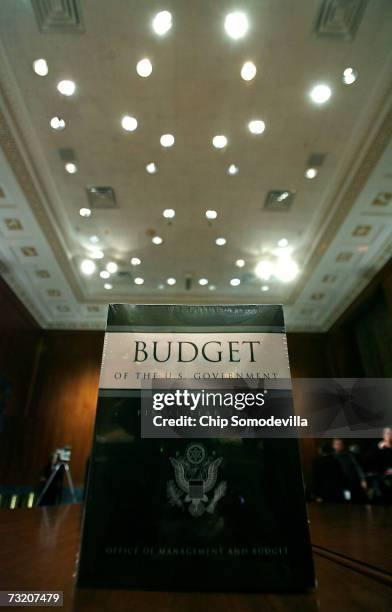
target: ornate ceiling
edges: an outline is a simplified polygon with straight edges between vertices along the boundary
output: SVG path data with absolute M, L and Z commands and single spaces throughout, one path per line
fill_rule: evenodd
M 375 3 L 327 1 L 240 3 L 250 22 L 249 34 L 237 42 L 228 38 L 222 24 L 231 7 L 224 1 L 169 1 L 165 7 L 173 13 L 174 27 L 165 37 L 156 37 L 150 23 L 160 6 L 151 3 L 96 0 L 92 3 L 3 0 L 0 6 L 0 273 L 44 328 L 103 328 L 107 302 L 283 303 L 289 331 L 325 331 L 392 255 L 392 54 L 392 5 L 386 0 Z M 277 257 L 277 242 L 283 238 L 300 271 L 291 282 L 258 279 L 253 272 L 258 261 Z M 85 188 L 111 186 L 115 195 L 114 206 L 94 209 L 88 219 L 79 216 L 79 209 L 89 205 Z M 329 83 L 332 98 L 320 107 L 311 102 L 308 91 L 318 82 Z M 266 196 L 273 190 L 293 193 L 290 207 L 265 207 Z M 79 265 L 98 248 L 105 253 L 92 276 L 84 276 Z M 118 271 L 109 278 L 112 289 L 106 290 L 98 272 L 110 261 L 118 263 Z M 55 89 L 60 79 L 73 79 L 77 87 L 75 95 L 67 99 Z M 142 57 L 150 57 L 154 70 L 149 78 L 138 77 L 135 66 Z M 247 82 L 240 78 L 241 65 L 251 59 L 259 69 L 255 79 Z M 312 154 L 322 155 L 317 177 L 309 181 L 304 175 Z M 33 60 L 43 57 L 48 61 L 49 75 L 40 78 L 32 71 Z M 121 128 L 121 117 L 128 114 L 138 118 L 138 130 L 128 133 Z M 265 121 L 266 131 L 258 136 L 249 133 L 247 123 L 254 118 Z M 358 73 L 358 80 L 349 87 L 342 82 L 342 71 L 351 65 Z M 229 145 L 220 151 L 210 143 L 215 134 L 226 134 Z M 49 125 L 52 116 L 64 117 L 66 128 L 56 133 Z M 175 145 L 167 150 L 160 145 L 161 134 L 173 133 Z M 68 174 L 63 165 L 68 154 L 77 163 L 77 174 Z M 177 212 L 173 220 L 164 219 L 161 212 L 169 207 Z M 217 210 L 218 218 L 209 222 L 205 218 L 206 209 Z M 155 161 L 159 172 L 147 174 L 146 164 Z M 226 172 L 230 164 L 237 164 L 240 173 L 231 176 Z M 154 234 L 163 237 L 162 245 L 151 244 Z M 215 246 L 217 236 L 227 238 L 223 247 Z M 138 267 L 131 266 L 131 257 L 142 259 Z M 245 266 L 239 269 L 234 262 L 244 258 Z M 144 278 L 144 284 L 134 284 L 134 277 Z M 201 277 L 209 280 L 203 287 L 197 283 Z M 234 277 L 241 281 L 237 287 L 229 283 Z M 165 282 L 175 277 L 175 286 Z

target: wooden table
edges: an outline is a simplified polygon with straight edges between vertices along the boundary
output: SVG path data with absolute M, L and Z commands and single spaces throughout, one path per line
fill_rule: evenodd
M 390 611 L 392 607 L 392 563 L 390 554 L 392 509 L 378 507 L 317 505 L 310 505 L 313 544 L 318 587 L 315 593 L 299 595 L 156 592 L 95 590 L 74 589 L 75 568 L 80 538 L 81 508 L 77 505 L 43 508 L 8 510 L 0 510 L 0 590 L 64 590 L 64 611 L 125 612 L 236 612 L 283 611 L 303 612 Z

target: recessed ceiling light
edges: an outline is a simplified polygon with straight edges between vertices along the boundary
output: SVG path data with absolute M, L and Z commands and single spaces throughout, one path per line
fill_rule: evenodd
M 217 135 L 213 137 L 212 142 L 214 147 L 218 149 L 221 149 L 227 146 L 228 141 L 225 135 Z
M 142 285 L 144 283 L 144 279 L 140 277 L 137 277 L 134 279 L 134 283 L 138 285 Z
M 146 170 L 149 174 L 153 174 L 157 173 L 157 167 L 155 163 L 154 162 L 150 162 L 150 163 L 146 165 Z
M 228 14 L 225 19 L 224 26 L 227 34 L 232 38 L 236 40 L 241 38 L 247 33 L 249 26 L 248 20 L 246 15 L 242 12 L 237 11 Z
M 104 257 L 104 253 L 103 251 L 99 249 L 95 249 L 91 254 L 91 257 L 95 259 L 103 259 Z
M 282 248 L 289 246 L 288 245 L 288 240 L 285 238 L 283 238 L 278 241 L 278 246 Z
M 104 287 L 107 290 L 111 290 L 113 288 L 112 284 L 108 283 L 106 283 L 105 282 Z
M 131 117 L 133 116 L 124 115 L 121 121 L 121 124 L 124 130 L 127 131 L 132 132 L 136 130 L 138 123 L 136 119 L 137 118 Z
M 356 73 L 358 72 L 351 67 L 347 67 L 343 72 L 342 79 L 344 84 L 349 85 L 353 84 L 357 79 L 358 74 Z
M 165 209 L 163 212 L 163 214 L 164 218 L 171 219 L 175 217 L 175 210 L 173 209 Z
M 286 191 L 282 191 L 276 198 L 278 202 L 281 202 L 285 200 L 290 196 L 290 192 Z
M 154 28 L 155 33 L 161 36 L 166 34 L 170 30 L 172 26 L 172 14 L 168 11 L 160 11 L 154 18 L 152 24 L 153 30 Z
M 76 164 L 72 162 L 69 162 L 65 164 L 65 168 L 68 173 L 70 174 L 74 174 L 77 172 L 77 168 Z
M 116 273 L 118 269 L 118 267 L 117 263 L 113 262 L 108 262 L 106 266 L 107 271 L 111 273 L 112 274 Z
M 152 239 L 153 244 L 158 245 L 162 244 L 163 243 L 163 239 L 159 236 L 154 236 Z
M 257 265 L 255 269 L 255 273 L 260 279 L 265 280 L 269 280 L 273 272 L 273 263 L 267 260 L 261 260 Z
M 176 281 L 176 279 L 172 277 L 170 278 L 168 278 L 166 282 L 167 282 L 167 284 L 171 286 L 175 285 Z
M 89 241 L 94 244 L 98 243 L 99 241 L 99 237 L 97 235 L 93 235 L 89 237 Z
M 208 284 L 208 279 L 204 278 L 200 278 L 198 282 L 199 282 L 199 285 L 204 286 Z
M 61 118 L 57 116 L 54 116 L 50 121 L 50 125 L 54 130 L 59 131 L 65 129 L 66 124 L 64 120 Z
M 144 58 L 137 63 L 136 70 L 139 76 L 146 78 L 147 77 L 151 75 L 152 71 L 152 65 L 151 61 L 147 58 Z
M 171 134 L 163 134 L 160 139 L 160 143 L 163 147 L 168 148 L 169 148 L 174 145 L 175 139 L 173 135 Z
M 230 284 L 233 286 L 239 286 L 241 282 L 239 278 L 234 278 L 230 280 Z
M 234 164 L 232 164 L 228 167 L 227 172 L 228 174 L 232 176 L 238 174 L 239 170 L 239 167 Z
M 312 179 L 316 177 L 318 173 L 318 170 L 315 168 L 308 168 L 305 173 L 305 177 L 308 179 Z
M 217 216 L 217 211 L 213 210 L 206 210 L 205 215 L 205 217 L 209 220 L 214 220 L 216 219 L 218 215 Z
M 275 275 L 277 279 L 283 282 L 289 282 L 293 280 L 298 274 L 298 267 L 295 261 L 286 257 L 287 258 L 282 258 L 278 261 L 274 271 L 274 275 Z
M 261 287 L 261 291 L 265 292 L 269 290 L 269 286 L 267 285 L 262 285 Z
M 137 257 L 132 257 L 131 260 L 131 265 L 136 266 L 141 264 L 141 259 Z
M 237 267 L 241 268 L 245 266 L 245 260 L 243 259 L 237 259 L 235 263 Z
M 90 217 L 92 212 L 90 208 L 82 207 L 79 211 L 80 216 L 85 217 Z
M 208 287 L 210 291 L 214 291 L 216 288 L 216 286 L 212 284 L 210 285 L 208 286 L 210 287 Z
M 250 61 L 248 61 L 243 64 L 241 71 L 241 76 L 243 80 L 248 81 L 252 80 L 256 75 L 257 71 L 257 69 L 254 63 Z
M 316 84 L 312 89 L 309 94 L 313 102 L 317 104 L 323 104 L 327 102 L 330 98 L 332 94 L 331 88 L 325 84 Z
M 49 71 L 47 62 L 45 59 L 41 58 L 36 60 L 33 63 L 33 69 L 36 74 L 43 77 L 47 75 Z
M 227 241 L 226 240 L 224 237 L 218 237 L 215 241 L 215 242 L 217 246 L 221 246 L 225 245 Z
M 110 277 L 110 273 L 106 270 L 104 270 L 100 272 L 100 277 L 103 279 L 108 279 Z
M 90 259 L 86 259 L 81 262 L 80 270 L 81 268 L 82 273 L 86 275 L 90 275 L 94 273 L 96 266 L 94 262 Z
M 249 122 L 248 127 L 249 130 L 252 134 L 259 135 L 263 133 L 265 129 L 265 125 L 264 121 L 260 120 L 253 120 Z
M 75 93 L 76 89 L 76 87 L 75 83 L 71 80 L 61 80 L 57 85 L 57 89 L 62 95 L 67 96 L 71 96 Z

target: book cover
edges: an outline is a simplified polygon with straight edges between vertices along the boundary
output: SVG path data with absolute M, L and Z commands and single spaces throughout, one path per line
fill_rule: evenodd
M 181 382 L 206 390 L 211 384 L 238 387 L 239 381 L 289 380 L 290 376 L 282 306 L 263 305 L 109 305 L 92 453 L 86 499 L 78 581 L 79 586 L 140 589 L 207 590 L 302 591 L 314 586 L 314 574 L 297 440 L 292 438 L 232 435 L 215 436 L 212 428 L 204 427 L 202 433 L 185 437 L 178 426 L 154 435 L 142 434 L 142 390 L 169 382 L 172 389 Z M 290 388 L 283 391 L 291 397 Z

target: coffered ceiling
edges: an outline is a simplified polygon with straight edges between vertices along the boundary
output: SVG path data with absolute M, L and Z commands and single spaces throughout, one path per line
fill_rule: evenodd
M 44 328 L 103 328 L 107 302 L 283 303 L 289 331 L 325 331 L 391 256 L 392 240 L 392 6 L 390 2 L 288 0 L 232 3 L 218 0 L 158 2 L 107 0 L 59 2 L 55 0 L 1 0 L 0 11 L 0 272 Z M 298 266 L 298 275 L 290 281 L 257 278 L 254 267 L 261 261 Z M 225 16 L 235 9 L 245 12 L 250 28 L 243 38 L 233 41 L 224 30 Z M 79 216 L 80 208 L 90 208 L 86 188 L 112 187 L 115 200 L 92 209 L 90 217 Z M 174 25 L 164 36 L 157 36 L 150 24 L 160 10 L 171 11 Z M 308 92 L 318 83 L 328 84 L 332 93 L 326 104 L 314 104 Z M 76 82 L 75 94 L 66 98 L 57 91 L 57 83 L 65 78 Z M 105 257 L 94 260 L 96 271 L 88 276 L 81 271 L 82 260 L 93 258 L 99 248 Z M 147 56 L 154 70 L 147 79 L 137 75 L 136 63 Z M 241 66 L 251 60 L 258 69 L 252 81 L 241 79 Z M 47 59 L 48 76 L 35 75 L 32 65 L 37 58 Z M 137 130 L 127 133 L 120 124 L 124 114 L 137 118 Z M 319 155 L 316 178 L 308 179 L 304 176 L 312 155 Z M 249 133 L 248 122 L 255 119 L 265 121 L 265 131 L 259 135 Z M 284 200 L 264 204 L 271 190 L 291 194 L 284 206 Z M 358 79 L 348 86 L 341 80 L 344 69 L 354 67 Z M 222 150 L 212 147 L 212 137 L 224 133 L 229 143 Z M 105 280 L 99 276 L 109 262 L 117 263 L 118 271 Z M 159 137 L 167 133 L 175 135 L 174 147 L 162 148 Z M 58 132 L 49 126 L 55 115 L 65 120 L 66 128 Z M 78 166 L 76 174 L 67 174 L 64 163 L 70 159 Z M 164 209 L 175 209 L 175 219 L 164 219 Z M 208 222 L 205 210 L 215 210 L 218 218 Z M 151 161 L 158 167 L 154 175 L 145 170 Z M 231 163 L 240 169 L 234 176 L 226 172 Z M 154 236 L 163 237 L 160 246 L 151 243 Z M 226 245 L 216 246 L 217 237 L 225 237 Z M 142 261 L 137 267 L 130 263 L 135 257 Z M 240 258 L 246 262 L 240 269 L 235 263 Z M 286 238 L 287 248 L 277 245 Z

